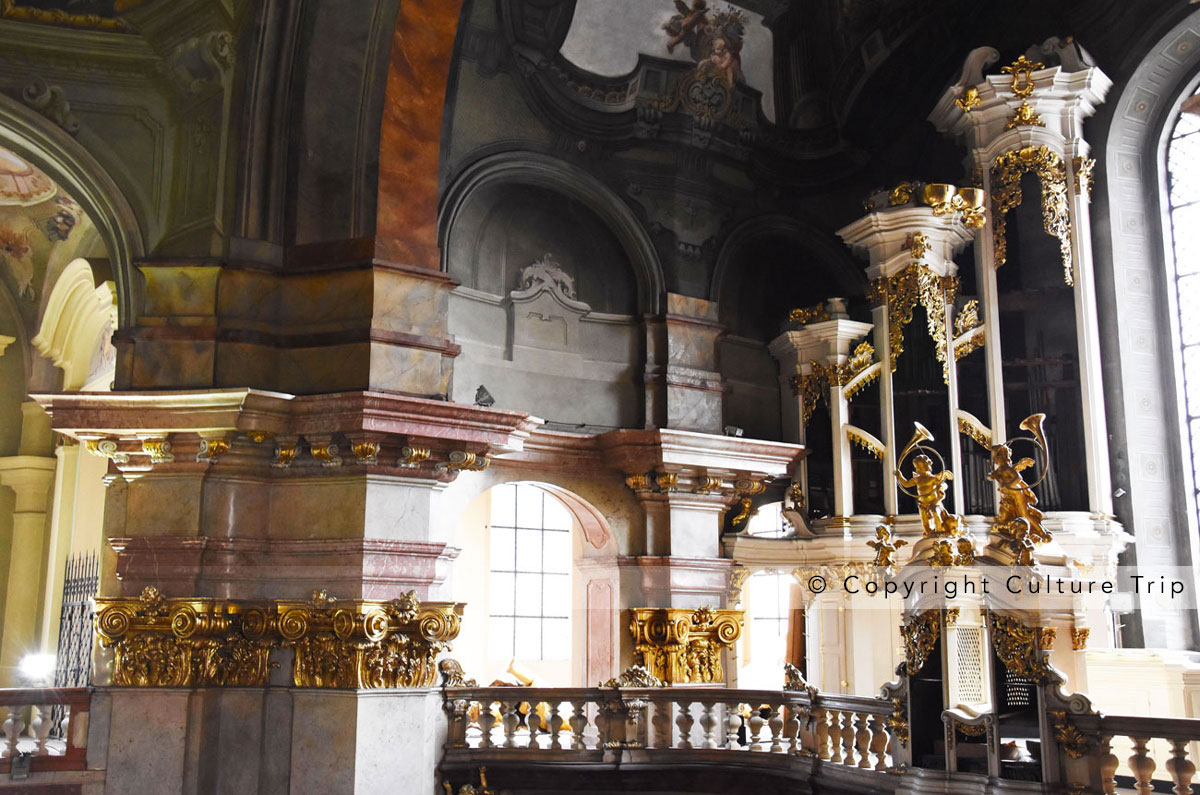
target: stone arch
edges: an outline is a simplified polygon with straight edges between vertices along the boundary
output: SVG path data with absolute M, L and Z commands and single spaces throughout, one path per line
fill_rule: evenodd
M 111 345 L 111 336 L 117 324 L 114 286 L 111 281 L 95 287 L 92 269 L 85 259 L 75 259 L 63 270 L 47 300 L 38 333 L 32 339 L 33 347 L 63 371 L 62 386 L 63 390 L 105 389 L 115 372 L 115 359 Z
M 1198 559 L 1196 520 L 1188 502 L 1190 489 L 1181 416 L 1171 286 L 1165 258 L 1168 241 L 1162 200 L 1164 144 L 1185 92 L 1200 79 L 1200 11 L 1193 11 L 1147 49 L 1130 78 L 1110 95 L 1097 148 L 1101 154 L 1094 197 L 1094 257 L 1102 350 L 1105 355 L 1105 399 L 1112 450 L 1112 476 L 1117 517 L 1135 537 L 1139 548 L 1172 565 L 1190 565 Z M 1196 647 L 1195 620 L 1162 611 L 1136 611 L 1127 623 L 1140 626 L 1142 638 L 1129 640 L 1149 646 Z
M 439 211 L 438 244 L 442 251 L 442 271 L 447 269 L 446 255 L 449 236 L 459 215 L 471 197 L 483 188 L 502 183 L 542 187 L 578 201 L 597 215 L 620 242 L 636 277 L 639 311 L 644 314 L 660 313 L 665 284 L 661 263 L 652 242 L 628 205 L 614 192 L 588 172 L 570 163 L 543 154 L 520 152 L 487 156 L 466 167 L 444 194 Z
M 742 258 L 755 245 L 770 239 L 790 240 L 798 256 L 808 256 L 808 260 L 796 264 L 816 268 L 824 278 L 824 283 L 835 288 L 844 298 L 864 294 L 867 286 L 864 269 L 854 260 L 849 251 L 834 238 L 817 231 L 816 227 L 790 216 L 777 214 L 749 218 L 733 229 L 727 237 L 718 254 L 710 288 L 710 298 L 721 305 L 722 323 L 733 328 L 737 326 L 735 314 L 737 310 L 739 293 L 750 276 L 742 266 Z M 789 299 L 785 285 L 774 284 L 769 287 L 782 299 Z M 834 294 L 813 295 L 810 304 Z M 796 300 L 808 301 L 811 296 L 797 294 Z
M 138 291 L 133 262 L 143 255 L 146 245 L 139 220 L 132 206 L 99 162 L 72 137 L 33 111 L 0 94 L 0 146 L 7 147 L 38 167 L 73 197 L 86 211 L 99 232 L 109 256 L 116 282 L 116 299 L 120 324 L 127 327 L 133 321 L 134 303 Z

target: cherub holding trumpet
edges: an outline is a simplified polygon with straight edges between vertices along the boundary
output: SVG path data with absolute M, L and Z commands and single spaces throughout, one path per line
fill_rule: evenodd
M 924 537 L 951 537 L 960 535 L 959 519 L 947 511 L 944 505 L 948 481 L 953 480 L 953 473 L 943 466 L 940 472 L 933 472 L 933 460 L 922 452 L 913 458 L 913 471 L 911 477 L 905 477 L 899 466 L 910 453 L 922 450 L 934 450 L 923 443 L 932 440 L 932 435 L 921 423 L 915 423 L 916 429 L 912 438 L 899 457 L 895 474 L 901 488 L 916 499 L 922 524 Z M 915 488 L 915 493 L 906 490 Z

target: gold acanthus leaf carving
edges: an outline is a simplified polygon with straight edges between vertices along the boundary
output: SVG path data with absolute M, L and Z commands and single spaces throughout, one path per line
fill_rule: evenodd
M 986 615 L 993 648 L 1011 674 L 1028 678 L 1039 684 L 1045 683 L 1049 678 L 1049 669 L 1042 655 L 1043 643 L 1048 640 L 1052 645 L 1053 639 L 1039 628 L 1029 627 L 1010 617 L 987 610 Z
M 634 639 L 635 653 L 641 657 L 642 664 L 651 676 L 670 684 L 724 682 L 724 673 L 720 653 L 740 638 L 743 626 L 743 610 L 702 608 L 695 610 L 676 608 L 632 608 L 630 629 Z
M 266 686 L 270 671 L 269 654 L 273 644 L 246 631 L 244 606 L 212 598 L 164 599 L 154 587 L 147 587 L 137 599 L 96 599 L 96 627 L 103 646 L 112 649 L 114 654 L 113 683 L 118 686 L 156 687 Z
M 1031 146 L 1011 150 L 997 157 L 991 169 L 992 197 L 994 212 L 993 239 L 995 252 L 994 261 L 997 268 L 1006 263 L 1007 253 L 1006 222 L 1007 214 L 1023 202 L 1021 179 L 1026 173 L 1033 172 L 1039 177 L 1042 189 L 1043 224 L 1046 232 L 1059 239 L 1065 281 L 1069 286 L 1074 284 L 1071 244 L 1071 230 L 1065 164 L 1061 157 L 1044 145 L 1036 147 Z
M 931 610 L 911 619 L 900 628 L 905 647 L 905 672 L 912 677 L 922 669 L 934 647 L 940 634 L 940 619 L 937 610 Z
M 1005 129 L 1010 130 L 1020 126 L 1031 126 L 1044 127 L 1045 125 L 1042 119 L 1025 100 L 1018 107 L 1007 123 Z
M 1086 195 L 1090 203 L 1094 179 L 1094 171 L 1096 164 L 1096 160 L 1092 158 L 1085 158 L 1081 156 L 1075 156 L 1072 162 L 1072 169 L 1074 177 L 1074 190 L 1077 195 Z
M 137 598 L 97 598 L 96 630 L 104 646 L 114 651 L 113 683 L 119 686 L 152 687 L 266 686 L 272 666 L 271 650 L 290 645 L 295 649 L 293 681 L 297 687 L 371 688 L 426 687 L 437 683 L 436 658 L 458 634 L 463 607 L 462 603 L 419 603 L 413 591 L 393 600 L 335 600 L 319 589 L 310 600 L 239 601 L 197 597 L 165 598 L 150 586 Z

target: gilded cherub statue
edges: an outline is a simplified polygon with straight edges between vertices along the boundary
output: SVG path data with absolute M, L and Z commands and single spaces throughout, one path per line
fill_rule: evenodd
M 948 481 L 953 480 L 953 473 L 946 468 L 940 454 L 925 443 L 933 440 L 933 434 L 920 423 L 914 423 L 915 428 L 913 436 L 897 458 L 897 467 L 894 471 L 901 489 L 908 495 L 916 499 L 923 528 L 923 538 L 955 537 L 960 534 L 959 518 L 946 510 L 944 506 Z M 905 477 L 900 467 L 911 453 L 920 453 L 913 458 L 913 471 L 911 477 Z M 933 473 L 933 460 L 926 452 L 937 457 L 941 466 L 941 471 Z
M 953 479 L 953 473 L 944 469 L 936 474 L 932 470 L 932 458 L 923 454 L 913 458 L 913 473 L 907 479 L 898 468 L 895 473 L 902 488 L 916 489 L 915 497 L 918 503 L 919 512 L 925 537 L 957 536 L 959 532 L 958 518 L 947 511 L 943 504 L 946 496 L 947 482 Z
M 1025 520 L 1025 534 L 1034 544 L 1048 542 L 1052 536 L 1042 527 L 1043 514 L 1036 506 L 1038 501 L 1033 488 L 1043 480 L 1049 467 L 1049 453 L 1043 430 L 1045 414 L 1034 414 L 1022 421 L 1020 427 L 1031 432 L 1032 437 L 1019 437 L 992 447 L 992 470 L 986 477 L 995 482 L 1000 492 L 1000 501 L 994 528 L 1003 535 L 1015 537 L 1018 520 Z M 1023 458 L 1014 464 L 1012 460 L 1012 444 L 1017 441 L 1034 442 L 1043 453 L 1044 465 L 1042 477 L 1033 484 L 1029 484 L 1021 473 L 1035 464 L 1032 458 Z
M 867 545 L 876 551 L 874 566 L 890 569 L 894 567 L 897 563 L 893 556 L 900 547 L 907 546 L 908 542 L 902 539 L 893 540 L 891 530 L 885 525 L 880 524 L 876 529 L 876 540 L 867 542 Z

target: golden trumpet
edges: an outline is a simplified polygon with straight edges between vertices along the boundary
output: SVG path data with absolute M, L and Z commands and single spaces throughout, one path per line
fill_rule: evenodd
M 908 444 L 904 447 L 896 461 L 896 465 L 899 466 L 911 452 L 925 442 L 932 441 L 934 437 L 932 433 L 924 426 L 920 423 L 914 421 L 915 430 Z

